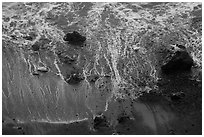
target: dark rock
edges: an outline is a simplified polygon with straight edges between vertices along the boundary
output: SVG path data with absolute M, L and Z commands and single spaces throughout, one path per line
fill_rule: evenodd
M 72 73 L 71 75 L 67 75 L 67 79 L 66 77 L 65 80 L 68 84 L 72 85 L 76 85 L 79 84 L 83 79 L 84 81 L 84 76 L 83 78 L 80 74 L 76 73 Z
M 94 120 L 94 129 L 99 129 L 101 127 L 108 127 L 109 125 L 107 120 L 105 116 L 103 115 L 99 115 L 101 116 L 96 116 Z
M 32 74 L 32 75 L 39 76 L 40 75 L 37 71 L 33 71 Z
M 32 41 L 33 39 L 33 37 L 29 36 L 24 36 L 23 38 L 27 40 Z
M 69 42 L 71 44 L 75 45 L 79 45 L 83 44 L 86 40 L 86 37 L 85 37 L 81 35 L 76 31 L 71 32 L 73 33 L 68 33 L 64 36 L 63 40 Z
M 131 119 L 127 116 L 122 116 L 117 119 L 119 124 L 122 124 Z
M 176 44 L 177 47 L 183 50 L 186 50 L 186 47 L 182 45 L 178 44 Z
M 41 49 L 45 49 L 49 48 L 49 43 L 52 41 L 50 39 L 43 37 L 45 36 L 40 36 L 42 37 L 32 45 L 31 48 L 33 51 L 39 51 Z
M 192 20 L 192 24 L 199 23 L 203 22 L 202 21 L 202 17 L 198 16 L 199 17 L 195 17 L 190 20 Z
M 202 16 L 197 16 L 191 19 L 191 23 L 190 27 L 191 29 L 195 29 L 199 32 L 202 32 Z M 197 11 L 199 13 L 203 13 L 201 11 Z M 197 14 L 196 12 L 195 14 Z
M 17 129 L 22 130 L 24 128 L 20 127 L 17 127 Z
M 13 35 L 9 36 L 14 40 L 17 40 L 17 36 Z
M 32 50 L 35 51 L 39 51 L 40 49 L 40 45 L 36 43 L 32 45 Z
M 169 84 L 169 80 L 161 79 L 160 78 L 157 82 L 157 85 L 161 87 Z
M 175 131 L 174 130 L 170 130 L 169 133 L 171 135 L 175 135 Z
M 178 101 L 184 98 L 185 96 L 186 95 L 182 92 L 178 92 L 176 93 L 172 93 L 170 96 L 171 100 L 174 101 Z
M 68 56 L 64 56 L 60 55 L 61 56 L 58 56 L 60 60 L 61 61 L 66 64 L 73 64 L 76 60 Z
M 46 67 L 38 67 L 37 70 L 39 72 L 41 72 L 45 73 L 49 71 L 50 70 Z
M 45 37 L 46 36 L 41 36 L 40 40 L 39 38 L 38 44 L 39 44 L 41 49 L 45 49 L 49 48 L 49 46 L 52 40 Z
M 96 74 L 94 75 L 87 76 L 87 80 L 91 83 L 95 83 L 97 80 L 97 78 L 98 80 L 100 76 Z
M 25 39 L 31 41 L 33 41 L 37 36 L 36 32 L 30 32 L 26 35 L 22 37 Z
M 180 49 L 182 50 L 175 51 L 175 53 L 171 53 L 171 51 L 166 59 L 167 60 L 161 67 L 163 73 L 168 74 L 178 72 L 186 71 L 190 71 L 192 66 L 193 66 L 194 62 L 193 64 L 193 60 L 192 58 L 186 50 Z M 183 46 L 182 48 L 184 48 Z M 181 48 L 181 45 L 180 46 Z

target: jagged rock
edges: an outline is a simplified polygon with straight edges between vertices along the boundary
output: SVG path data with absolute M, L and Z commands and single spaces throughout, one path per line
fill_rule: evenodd
M 68 33 L 64 36 L 63 40 L 69 42 L 71 44 L 75 45 L 79 45 L 83 44 L 86 40 L 86 37 L 85 37 L 81 35 L 76 31 L 71 32 L 73 33 Z
M 76 73 L 72 73 L 71 75 L 67 75 L 67 79 L 66 77 L 65 80 L 68 84 L 72 85 L 76 85 L 79 84 L 83 79 L 84 81 L 84 76 L 83 78 L 80 74 Z
M 167 74 L 179 72 L 186 71 L 190 71 L 192 66 L 193 66 L 194 62 L 193 64 L 193 60 L 192 58 L 187 51 L 184 46 L 180 45 L 176 45 L 176 49 L 172 52 L 172 51 L 169 52 L 165 60 L 166 60 L 162 66 L 161 67 L 163 73 Z

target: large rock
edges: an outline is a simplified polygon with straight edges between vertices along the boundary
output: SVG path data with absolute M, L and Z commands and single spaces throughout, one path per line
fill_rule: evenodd
M 174 48 L 172 45 L 173 51 L 171 48 L 171 50 L 168 54 L 162 66 L 161 67 L 163 73 L 167 74 L 180 72 L 185 71 L 190 71 L 192 66 L 194 65 L 193 60 L 189 53 L 187 51 L 184 46 L 180 45 L 174 45 Z
M 76 31 L 71 32 L 73 33 L 68 33 L 64 36 L 63 40 L 69 42 L 71 44 L 75 45 L 79 45 L 83 44 L 86 40 L 86 37 L 83 36 Z

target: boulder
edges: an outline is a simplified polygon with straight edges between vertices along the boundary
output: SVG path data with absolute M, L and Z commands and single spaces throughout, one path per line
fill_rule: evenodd
M 83 36 L 76 31 L 71 32 L 73 33 L 68 33 L 64 36 L 63 40 L 66 41 L 71 44 L 75 45 L 79 45 L 83 44 L 86 40 L 86 37 Z
M 168 74 L 180 72 L 185 71 L 190 71 L 192 66 L 193 66 L 194 63 L 192 58 L 185 48 L 184 46 L 180 45 L 176 45 L 176 48 L 172 49 L 174 50 L 169 51 L 162 66 L 161 67 L 162 72 L 166 74 Z

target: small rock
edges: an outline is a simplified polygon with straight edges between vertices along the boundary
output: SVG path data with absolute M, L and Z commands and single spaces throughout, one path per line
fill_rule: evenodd
M 81 35 L 76 31 L 71 32 L 73 33 L 68 33 L 64 36 L 63 40 L 69 42 L 71 44 L 75 45 L 79 45 L 83 44 L 86 40 L 86 37 L 85 37 Z

